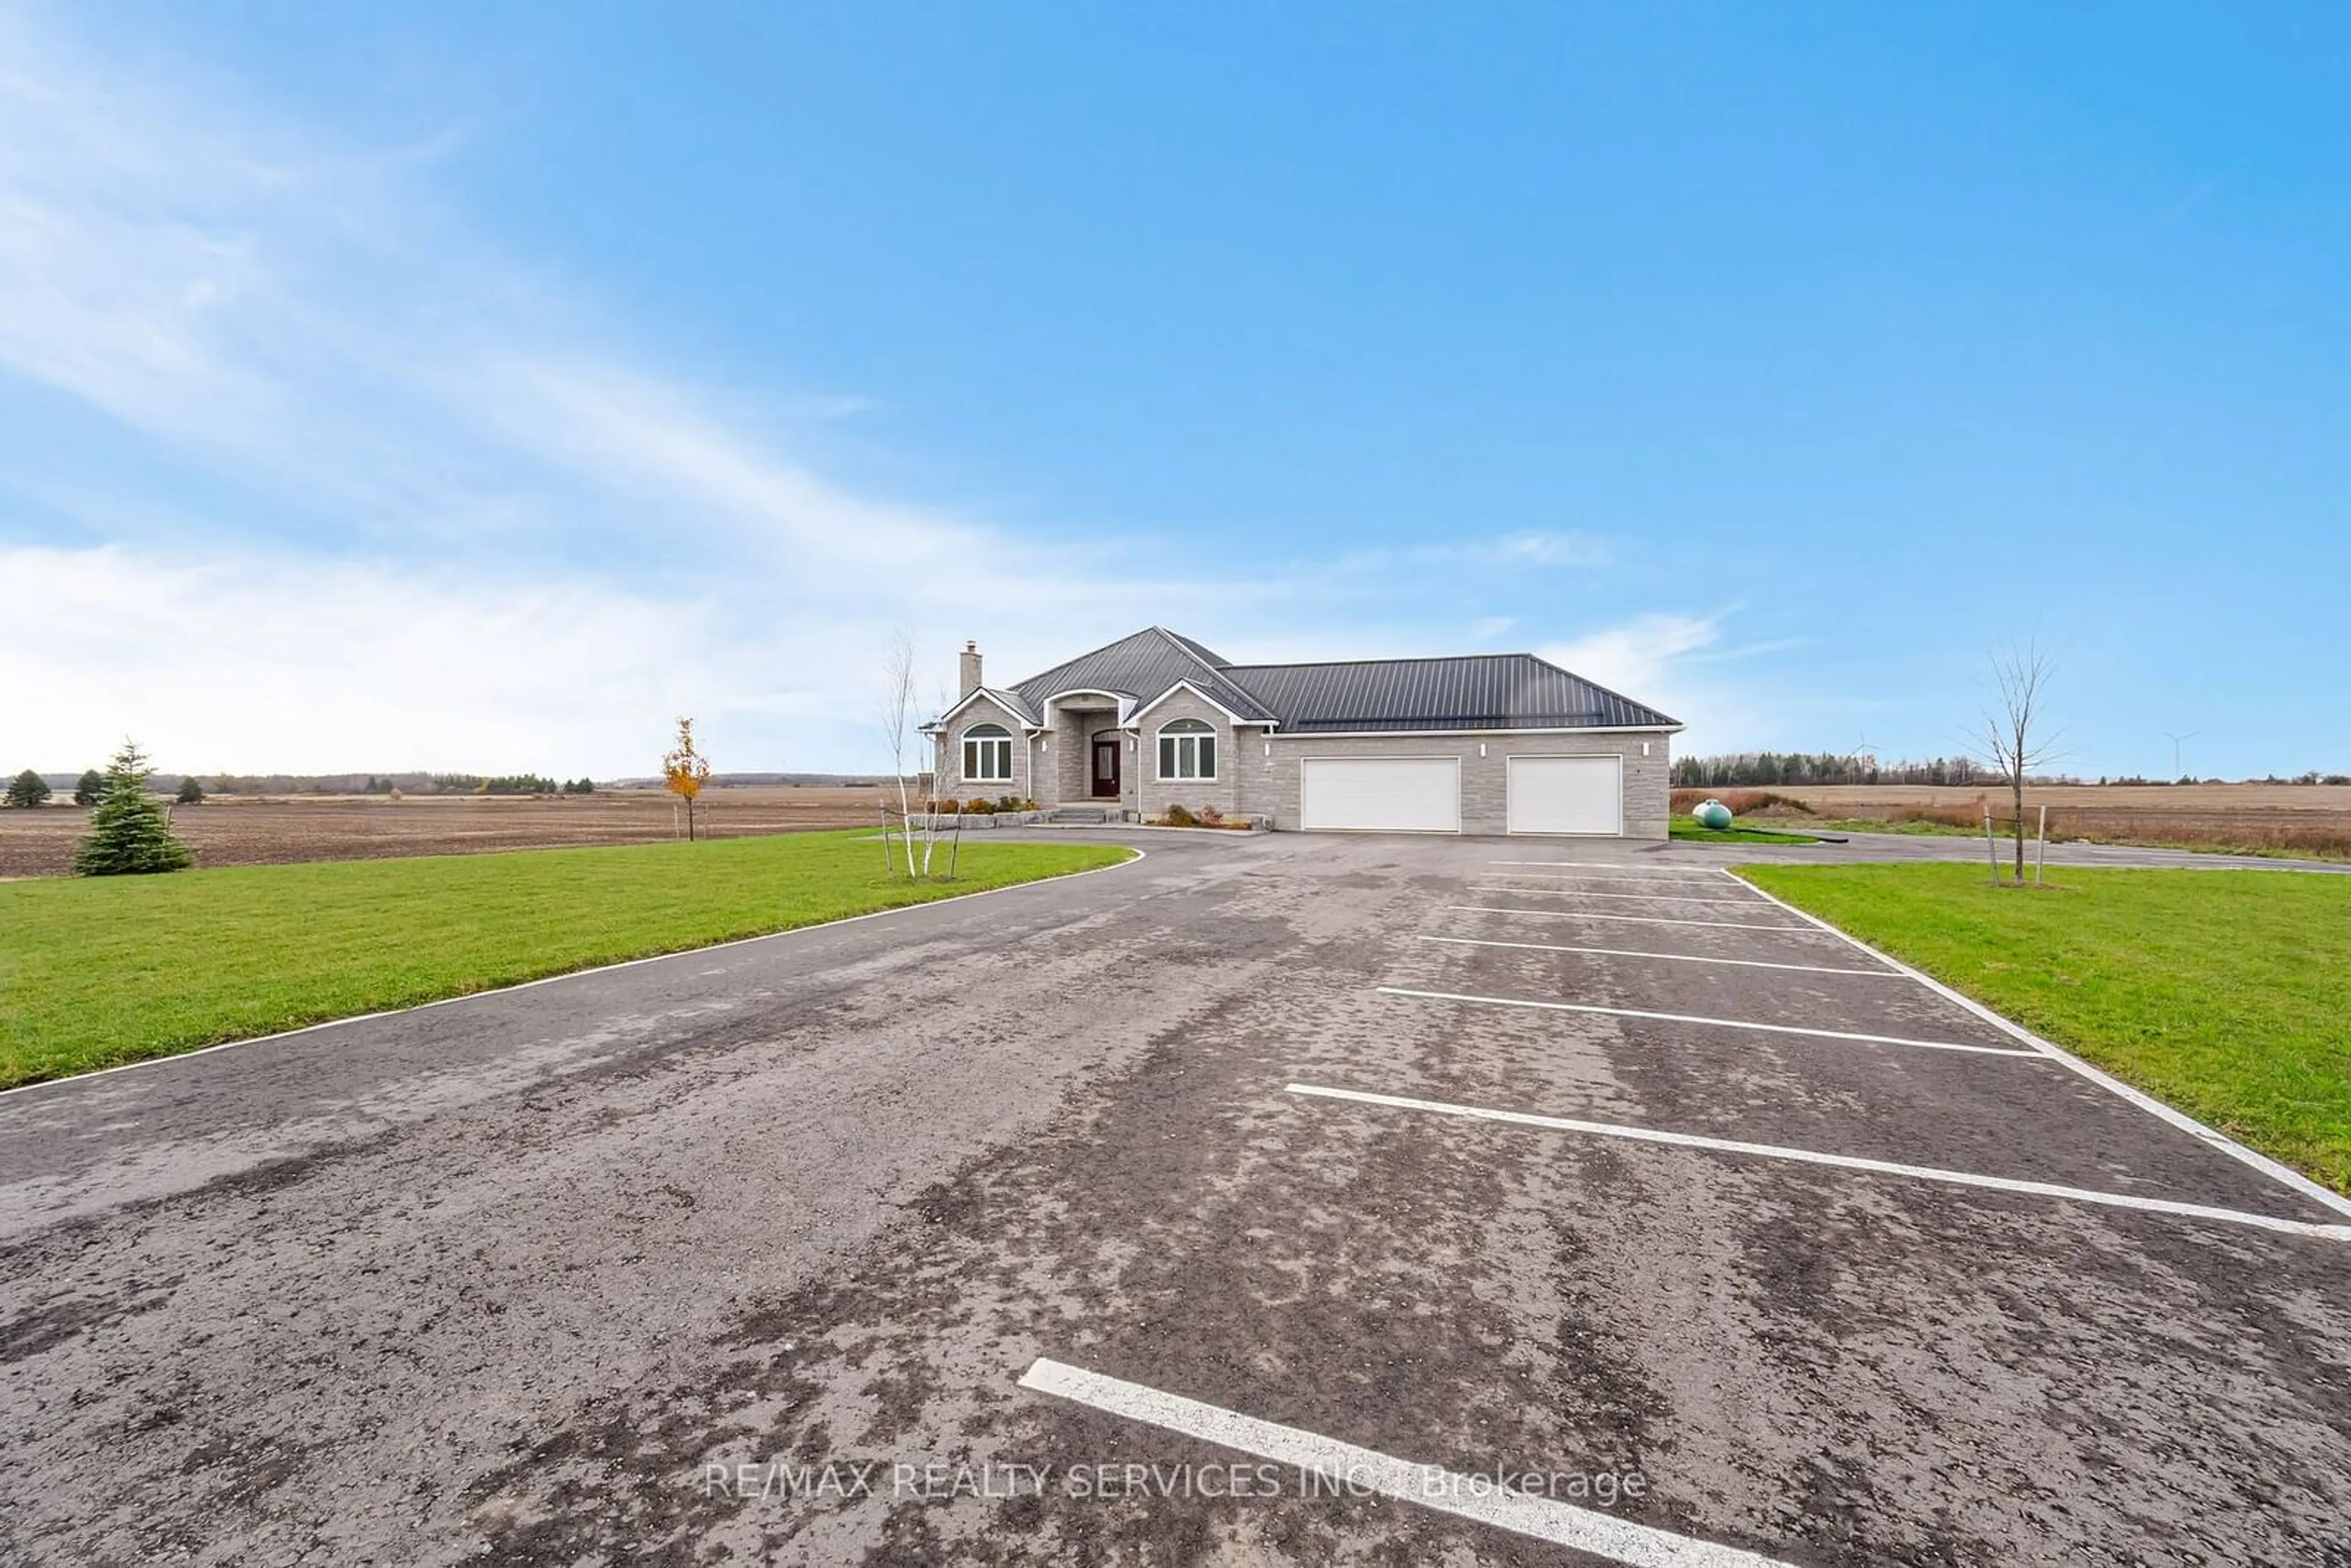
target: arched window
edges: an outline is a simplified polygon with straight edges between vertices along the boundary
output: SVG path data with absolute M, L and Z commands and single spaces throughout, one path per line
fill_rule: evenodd
M 970 727 L 963 735 L 963 777 L 967 782 L 1008 783 L 1013 780 L 1012 739 L 1006 727 L 989 722 Z
M 1181 718 L 1166 723 L 1158 732 L 1158 777 L 1162 780 L 1214 780 L 1217 777 L 1216 736 L 1211 726 L 1197 719 Z

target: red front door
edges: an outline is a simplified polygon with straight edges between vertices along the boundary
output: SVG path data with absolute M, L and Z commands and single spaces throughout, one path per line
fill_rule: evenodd
M 1117 800 L 1121 794 L 1120 764 L 1120 744 L 1117 737 L 1096 738 L 1092 743 L 1092 796 L 1096 799 Z

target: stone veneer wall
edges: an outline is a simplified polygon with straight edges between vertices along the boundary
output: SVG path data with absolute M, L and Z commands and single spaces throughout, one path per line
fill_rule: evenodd
M 979 795 L 993 800 L 1008 793 L 1026 799 L 1037 797 L 1031 785 L 1036 750 L 1022 723 L 994 700 L 983 695 L 955 716 L 937 738 L 935 794 L 940 798 L 965 800 Z M 990 723 L 1002 727 L 1012 737 L 1013 780 L 1009 784 L 999 782 L 974 783 L 962 778 L 963 737 L 971 727 Z
M 1234 727 L 1224 711 L 1186 691 L 1180 689 L 1141 716 L 1137 749 L 1130 758 L 1139 810 L 1145 820 L 1164 815 L 1170 804 L 1181 804 L 1196 813 L 1210 807 L 1229 817 L 1238 811 L 1237 776 L 1248 741 L 1237 739 Z M 1209 724 L 1216 738 L 1217 777 L 1214 779 L 1159 779 L 1158 775 L 1158 739 L 1161 727 L 1176 719 L 1196 719 Z M 1262 733 L 1243 727 L 1238 733 L 1244 737 Z

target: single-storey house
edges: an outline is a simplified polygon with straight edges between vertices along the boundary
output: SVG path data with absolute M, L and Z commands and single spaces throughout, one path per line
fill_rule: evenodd
M 1159 818 L 1173 805 L 1265 821 L 1279 830 L 1563 834 L 1663 839 L 1668 828 L 1669 737 L 1683 727 L 1667 716 L 1527 653 L 1289 664 L 1237 665 L 1186 636 L 1154 626 L 1006 687 L 987 685 L 976 643 L 962 651 L 958 700 L 923 728 L 936 740 L 935 793 L 944 798 L 1018 796 L 1047 807 L 1101 807 L 1120 817 Z

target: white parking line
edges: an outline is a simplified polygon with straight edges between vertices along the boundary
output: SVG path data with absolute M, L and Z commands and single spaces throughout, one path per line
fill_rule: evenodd
M 2021 1058 L 2038 1061 L 2046 1060 L 2044 1054 L 2033 1050 L 1892 1036 L 1700 1016 L 1642 1010 L 1617 1007 L 1444 992 L 1383 986 L 1375 988 L 1383 995 L 1481 1005 L 1611 1016 L 1861 1042 Z
M 1721 868 L 1701 869 L 1691 867 L 1675 867 L 1654 869 L 1625 865 L 1615 862 L 1499 860 L 1491 860 L 1487 864 L 1569 871 L 1573 874 L 1583 875 L 1600 871 L 1641 877 L 1714 879 Z
M 1939 996 L 2051 1057 L 2053 1061 L 2131 1103 L 2298 1194 L 2346 1216 L 2351 1216 L 2351 1198 L 2323 1186 L 2299 1172 L 2252 1149 L 2102 1071 L 1935 978 L 1723 868 L 1721 874 L 1753 891 L 1817 930 L 1890 965 Z
M 1573 920 L 1602 920 L 1621 923 L 1694 926 L 1774 932 L 1803 936 L 1819 935 L 1806 925 L 1783 924 L 1765 925 L 1744 922 L 1647 916 L 1616 915 L 1598 912 L 1455 905 L 1447 905 L 1448 911 L 1521 915 L 1541 918 Z
M 1311 1471 L 1331 1488 L 1333 1496 L 1365 1490 L 1637 1568 L 1782 1568 L 1786 1566 L 1751 1552 L 1682 1536 L 1474 1476 L 1416 1462 L 1041 1357 L 1019 1378 L 1018 1385 L 1289 1467 L 1302 1478 Z
M 1769 905 L 1761 898 L 1717 899 L 1688 895 L 1677 895 L 1512 885 L 1505 883 L 1472 883 L 1467 890 L 1472 892 L 1499 892 L 1525 895 L 1662 902 L 1761 908 Z
M 2067 1199 L 2097 1205 L 2247 1226 L 2284 1234 L 2351 1241 L 2351 1225 L 2305 1221 L 2182 1202 L 1778 1146 L 1607 1124 L 1594 1123 L 1291 1082 L 1287 1092 L 1562 1131 L 1868 1172 L 1985 1189 Z
M 1899 971 L 1889 967 L 1838 967 L 1679 954 L 1424 935 L 1417 935 L 1416 940 L 1453 945 L 1633 958 L 1644 958 L 1833 975 L 1909 978 Z

